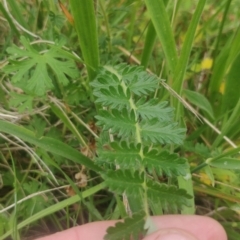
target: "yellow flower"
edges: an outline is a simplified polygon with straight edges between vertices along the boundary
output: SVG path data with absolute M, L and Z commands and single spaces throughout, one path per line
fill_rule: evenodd
M 201 63 L 201 68 L 202 70 L 206 70 L 211 69 L 213 61 L 211 58 L 207 58 L 203 59 L 203 61 Z

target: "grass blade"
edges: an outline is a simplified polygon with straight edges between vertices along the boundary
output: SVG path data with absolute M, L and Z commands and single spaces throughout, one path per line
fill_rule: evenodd
M 86 147 L 88 147 L 83 137 L 79 132 L 73 123 L 67 115 L 63 110 L 61 107 L 56 104 L 50 104 L 52 110 L 55 114 L 66 126 L 76 137 L 80 143 L 81 143 Z
M 101 168 L 100 168 L 93 163 L 90 159 L 86 157 L 78 151 L 64 143 L 60 141 L 53 138 L 47 137 L 45 137 L 37 138 L 33 132 L 23 127 L 19 126 L 0 120 L 0 132 L 4 132 L 18 137 L 27 142 L 35 145 L 45 150 L 50 152 L 61 156 L 71 160 L 79 164 L 83 164 L 84 165 L 90 169 L 97 172 L 101 171 Z
M 17 227 L 18 230 L 34 222 L 35 221 L 51 214 L 65 208 L 66 207 L 78 202 L 85 198 L 86 198 L 92 195 L 101 190 L 105 187 L 105 183 L 103 182 L 83 192 L 81 198 L 80 197 L 79 195 L 75 195 L 67 199 L 53 205 L 37 213 L 25 220 L 18 224 Z M 4 239 L 12 233 L 12 230 L 8 230 L 4 235 L 0 237 L 0 240 L 2 240 Z
M 229 37 L 229 39 L 225 45 L 221 50 L 221 51 L 214 64 L 213 71 L 208 90 L 208 94 L 211 98 L 212 104 L 215 100 L 214 95 L 215 93 L 219 93 L 221 83 L 224 77 L 231 65 L 233 63 L 240 51 L 240 29 L 239 27 L 234 35 Z
M 2 4 L 0 1 L 0 12 L 2 12 L 2 13 L 7 20 L 10 26 L 12 32 L 14 32 L 17 36 L 19 39 L 20 35 L 20 34 L 18 30 L 15 26 L 15 25 L 12 20 L 9 16 Z
M 143 52 L 142 54 L 141 61 L 141 65 L 143 65 L 145 69 L 147 68 L 150 57 L 153 49 L 156 37 L 156 32 L 154 27 L 152 23 L 153 22 L 150 22 L 148 28 L 146 38 L 144 44 Z
M 222 114 L 226 113 L 228 111 L 233 109 L 236 105 L 239 100 L 239 93 L 240 87 L 239 74 L 240 58 L 240 54 L 239 54 L 233 63 L 226 77 L 226 82 L 223 96 L 222 107 Z
M 152 22 L 155 29 L 158 37 L 160 40 L 166 59 L 167 65 L 172 75 L 174 73 L 175 67 L 177 64 L 177 55 L 176 46 L 173 35 L 173 31 L 172 31 L 169 19 L 169 17 L 166 11 L 164 3 L 162 0 L 145 0 L 146 5 Z
M 181 96 L 183 82 L 189 58 L 191 52 L 194 39 L 197 27 L 202 13 L 206 2 L 206 0 L 199 0 L 198 4 L 195 11 L 189 27 L 184 42 L 178 63 L 174 73 L 173 82 L 173 89 Z M 179 119 L 180 115 L 180 109 L 182 106 L 178 99 L 173 99 L 173 106 L 175 107 L 176 111 L 176 118 Z
M 95 76 L 95 72 L 99 64 L 99 60 L 98 39 L 97 33 L 96 20 L 94 10 L 94 1 L 76 0 L 71 0 L 70 2 L 73 15 L 74 19 L 74 24 L 78 35 L 80 46 L 87 69 L 89 78 L 89 81 L 93 80 Z

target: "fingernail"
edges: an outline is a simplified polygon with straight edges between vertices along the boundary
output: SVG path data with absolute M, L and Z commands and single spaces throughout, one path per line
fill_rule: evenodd
M 191 234 L 187 232 L 180 229 L 163 229 L 165 230 L 160 230 L 154 233 L 147 236 L 144 240 L 199 240 Z

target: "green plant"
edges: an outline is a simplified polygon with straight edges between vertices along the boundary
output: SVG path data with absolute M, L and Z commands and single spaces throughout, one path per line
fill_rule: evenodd
M 104 168 L 101 174 L 109 189 L 115 193 L 123 195 L 127 200 L 126 212 L 131 215 L 138 213 L 130 222 L 130 224 L 141 223 L 141 227 L 137 224 L 135 228 L 127 228 L 124 230 L 122 225 L 117 224 L 115 230 L 111 229 L 105 239 L 128 239 L 132 236 L 141 235 L 145 224 L 143 220 L 148 218 L 153 210 L 150 206 L 155 205 L 160 210 L 171 211 L 175 212 L 184 205 L 188 205 L 187 199 L 193 198 L 182 189 L 178 189 L 176 186 L 162 183 L 158 179 L 164 175 L 173 179 L 181 175 L 188 178 L 189 166 L 187 160 L 178 156 L 177 154 L 169 152 L 168 146 L 182 144 L 185 133 L 185 129 L 177 127 L 177 124 L 173 122 L 173 109 L 166 106 L 167 102 L 159 102 L 159 100 L 150 97 L 154 91 L 160 80 L 155 76 L 152 76 L 146 73 L 141 67 L 128 66 L 125 64 L 114 66 L 107 66 L 100 69 L 97 78 L 91 84 L 94 88 L 93 93 L 96 98 L 96 103 L 100 105 L 102 109 L 99 110 L 96 124 L 102 127 L 102 132 L 98 140 L 96 163 Z M 144 214 L 138 214 L 142 212 L 143 210 Z
M 139 230 L 143 236 L 150 225 L 142 227 L 149 216 L 172 212 L 186 214 L 208 214 L 222 223 L 227 231 L 230 239 L 238 239 L 239 188 L 240 184 L 239 168 L 239 68 L 240 36 L 238 21 L 240 14 L 236 1 L 229 0 L 217 1 L 169 1 L 163 0 L 85 1 L 81 0 L 43 1 L 1 0 L 0 5 L 0 71 L 0 215 L 3 226 L 0 230 L 1 240 L 11 235 L 20 238 L 35 237 L 31 228 L 53 225 L 56 232 L 80 223 L 111 219 L 126 218 L 126 224 L 118 224 L 116 229 L 109 229 L 109 237 L 115 239 L 119 229 L 125 236 L 139 238 Z M 172 210 L 166 203 L 164 196 L 160 198 L 151 192 L 165 193 L 169 200 L 169 188 L 182 196 L 178 202 L 174 197 Z M 79 186 L 74 174 L 82 176 L 86 184 Z M 131 66 L 139 62 L 149 72 L 155 73 L 150 75 L 140 68 Z M 135 232 L 121 231 L 129 223 Z M 70 186 L 71 190 L 66 197 L 65 186 Z M 108 185 L 113 193 L 105 190 Z M 49 228 L 39 232 L 48 233 Z M 193 109 L 194 115 L 188 109 Z

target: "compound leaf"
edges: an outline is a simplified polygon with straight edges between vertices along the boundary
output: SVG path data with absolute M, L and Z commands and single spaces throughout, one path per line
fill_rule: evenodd
M 158 85 L 159 81 L 157 77 L 153 75 L 148 74 L 144 69 L 142 66 L 129 66 L 125 64 L 120 64 L 115 67 L 121 77 L 121 80 L 127 85 L 130 90 L 130 91 L 139 96 L 146 95 L 150 93 L 155 91 Z
M 150 93 L 155 91 L 157 87 L 159 82 L 155 76 L 152 76 L 145 72 L 140 72 L 140 73 L 133 76 L 131 80 L 129 76 L 125 76 L 125 77 L 129 83 L 128 88 L 134 93 L 139 96 L 142 95 L 146 95 Z
M 120 81 L 117 76 L 106 69 L 102 67 L 98 69 L 98 74 L 95 80 L 90 83 L 90 85 L 94 87 L 94 92 L 99 91 L 101 89 L 107 89 L 111 86 L 115 87 L 119 85 Z
M 124 222 L 118 222 L 114 227 L 110 227 L 107 229 L 107 233 L 104 237 L 104 240 L 124 240 L 137 239 L 141 239 L 145 235 L 146 231 L 144 228 L 145 222 L 145 213 L 143 212 L 142 212 L 134 214 L 131 218 L 128 218 L 124 219 Z

